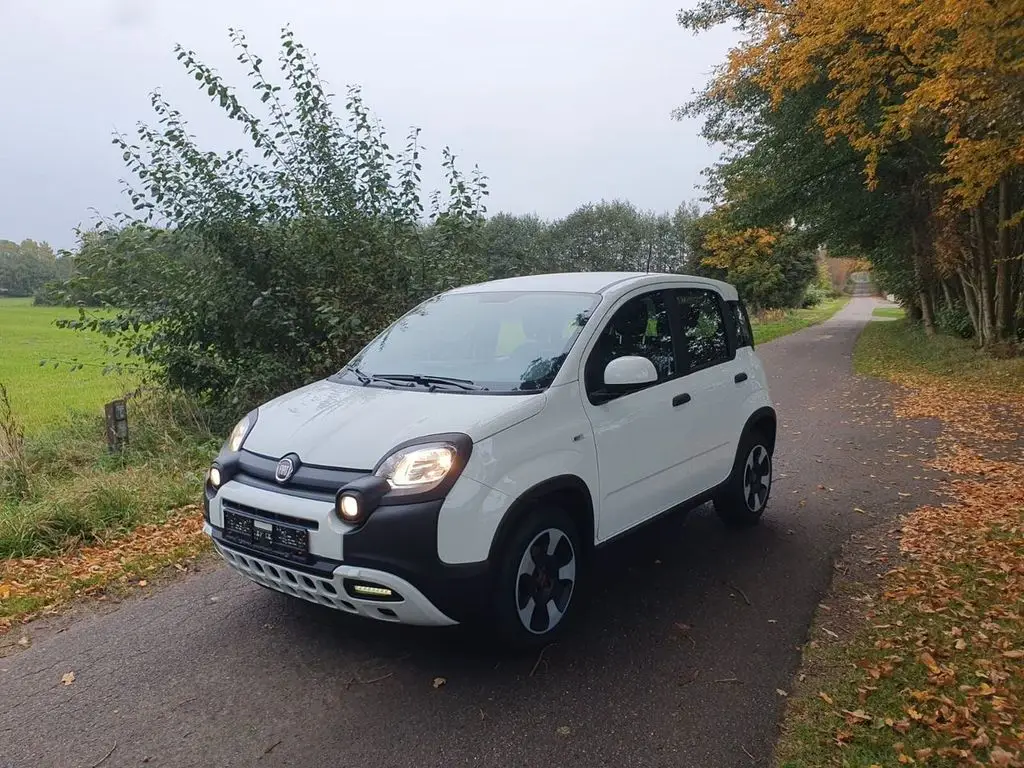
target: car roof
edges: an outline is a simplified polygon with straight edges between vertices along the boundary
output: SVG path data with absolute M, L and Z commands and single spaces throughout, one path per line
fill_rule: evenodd
M 675 283 L 681 286 L 690 285 L 701 285 L 718 290 L 727 300 L 736 298 L 735 288 L 729 284 L 718 280 L 692 275 L 669 273 L 631 272 L 567 272 L 514 277 L 489 281 L 452 289 L 449 293 L 469 293 L 511 291 L 542 292 L 578 292 L 602 294 L 617 293 L 649 283 Z

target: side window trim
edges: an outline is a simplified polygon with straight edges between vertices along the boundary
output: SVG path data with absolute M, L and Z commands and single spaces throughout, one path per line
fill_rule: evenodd
M 680 327 L 678 306 L 675 300 L 675 289 L 664 287 L 646 287 L 646 289 L 631 293 L 621 298 L 605 317 L 599 330 L 594 333 L 588 341 L 588 347 L 582 361 L 582 369 L 579 378 L 588 402 L 592 405 L 600 405 L 677 380 L 686 374 L 682 364 L 685 357 L 685 349 L 681 355 L 680 345 L 682 337 L 676 334 Z M 674 355 L 675 373 L 670 377 L 647 384 L 629 392 L 594 399 L 595 392 L 590 389 L 586 374 L 600 338 L 621 309 L 631 301 L 660 295 L 668 313 Z

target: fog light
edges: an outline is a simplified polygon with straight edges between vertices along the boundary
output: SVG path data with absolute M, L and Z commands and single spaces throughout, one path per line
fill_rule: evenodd
M 348 522 L 357 522 L 361 516 L 362 510 L 359 501 L 355 496 L 349 495 L 343 495 L 339 497 L 338 508 L 339 516 L 344 520 Z
M 216 489 L 220 487 L 222 480 L 220 470 L 215 466 L 210 469 L 209 474 L 209 481 L 212 487 Z

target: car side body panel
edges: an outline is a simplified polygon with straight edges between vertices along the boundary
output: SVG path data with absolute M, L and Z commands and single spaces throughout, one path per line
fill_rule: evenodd
M 589 490 L 593 499 L 597 497 L 598 481 L 596 456 L 592 431 L 581 405 L 575 385 L 553 386 L 545 393 L 546 403 L 538 415 L 499 433 L 475 445 L 471 459 L 441 511 L 438 529 L 438 552 L 442 561 L 448 563 L 478 562 L 487 558 L 494 536 L 507 512 L 519 498 L 544 481 L 557 476 L 579 477 Z M 479 499 L 463 494 L 459 488 L 465 477 L 491 490 Z

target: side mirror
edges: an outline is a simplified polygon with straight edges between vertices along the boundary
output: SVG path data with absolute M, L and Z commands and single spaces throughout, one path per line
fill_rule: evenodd
M 610 361 L 607 365 L 604 372 L 604 385 L 609 392 L 624 392 L 645 385 L 656 382 L 659 378 L 654 364 L 648 359 L 640 356 L 623 356 Z

